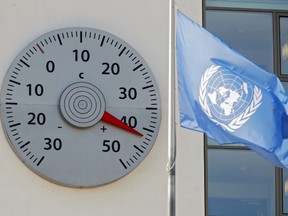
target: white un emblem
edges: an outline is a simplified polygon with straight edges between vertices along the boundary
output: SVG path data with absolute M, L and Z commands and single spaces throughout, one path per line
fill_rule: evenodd
M 233 132 L 244 125 L 257 110 L 261 104 L 262 100 L 262 95 L 261 91 L 257 86 L 253 86 L 248 82 L 242 80 L 239 76 L 232 73 L 228 70 L 216 65 L 212 65 L 212 66 L 208 68 L 202 76 L 200 85 L 199 90 L 199 100 L 201 107 L 210 120 L 211 120 L 217 124 L 222 126 L 223 129 L 228 131 Z

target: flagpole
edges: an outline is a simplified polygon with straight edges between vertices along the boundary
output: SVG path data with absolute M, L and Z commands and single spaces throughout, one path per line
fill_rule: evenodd
M 167 170 L 169 174 L 168 181 L 168 216 L 176 216 L 176 175 L 175 177 L 176 169 L 176 138 L 175 103 L 175 76 L 176 78 L 175 71 L 175 47 L 176 43 L 175 36 L 175 16 L 176 12 L 175 5 L 175 0 L 169 0 L 169 70 L 168 103 L 168 157 Z

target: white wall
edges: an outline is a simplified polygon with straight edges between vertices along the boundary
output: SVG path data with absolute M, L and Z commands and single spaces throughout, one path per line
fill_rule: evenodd
M 190 215 L 194 215 L 201 216 L 205 215 L 205 201 L 204 186 L 205 182 L 204 175 L 204 138 L 203 134 L 178 127 L 177 128 L 177 137 L 176 180 L 176 215 L 183 216 Z M 202 23 L 202 1 L 184 0 L 178 0 L 177 3 L 177 8 L 179 9 L 196 22 L 200 24 Z
M 149 155 L 139 167 L 127 176 L 109 185 L 91 189 L 72 189 L 56 185 L 47 181 L 36 175 L 20 162 L 11 149 L 1 129 L 0 133 L 0 215 L 16 216 L 21 215 L 61 216 L 65 215 L 74 216 L 87 216 L 91 215 L 112 216 L 117 215 L 130 216 L 153 215 L 158 216 L 167 215 L 167 179 L 168 175 L 165 169 L 167 161 L 167 125 L 168 75 L 168 22 L 169 2 L 164 0 L 39 0 L 0 0 L 0 80 L 2 81 L 13 59 L 26 45 L 37 37 L 49 31 L 64 27 L 75 26 L 84 26 L 102 29 L 118 36 L 133 46 L 146 60 L 154 73 L 160 89 L 163 109 L 162 114 L 162 124 L 157 141 Z M 177 215 L 204 215 L 204 197 L 203 142 L 202 135 L 178 128 L 178 136 L 179 144 L 177 160 Z M 178 5 L 186 13 L 197 20 L 201 20 L 201 0 L 179 0 Z

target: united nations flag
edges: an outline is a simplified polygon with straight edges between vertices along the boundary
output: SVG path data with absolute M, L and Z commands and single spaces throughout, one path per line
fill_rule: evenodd
M 229 47 L 224 43 L 213 35 L 178 11 L 177 15 L 176 38 L 176 44 L 178 71 L 178 82 L 180 123 L 182 127 L 206 133 L 211 138 L 221 144 L 234 143 L 243 143 L 267 159 L 275 165 L 281 167 L 288 167 L 288 146 L 283 145 L 285 140 L 288 136 L 288 98 L 282 85 L 277 77 L 271 73 L 265 71 Z

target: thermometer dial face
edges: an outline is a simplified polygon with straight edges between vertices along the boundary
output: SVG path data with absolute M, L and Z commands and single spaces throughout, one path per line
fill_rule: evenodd
M 85 28 L 64 28 L 43 35 L 31 43 L 15 58 L 4 79 L 1 95 L 1 120 L 9 142 L 18 157 L 34 172 L 49 180 L 62 185 L 74 187 L 93 187 L 114 181 L 126 175 L 140 164 L 147 155 L 153 146 L 159 130 L 161 119 L 161 106 L 159 90 L 155 79 L 151 70 L 145 61 L 134 48 L 114 35 L 97 29 Z

